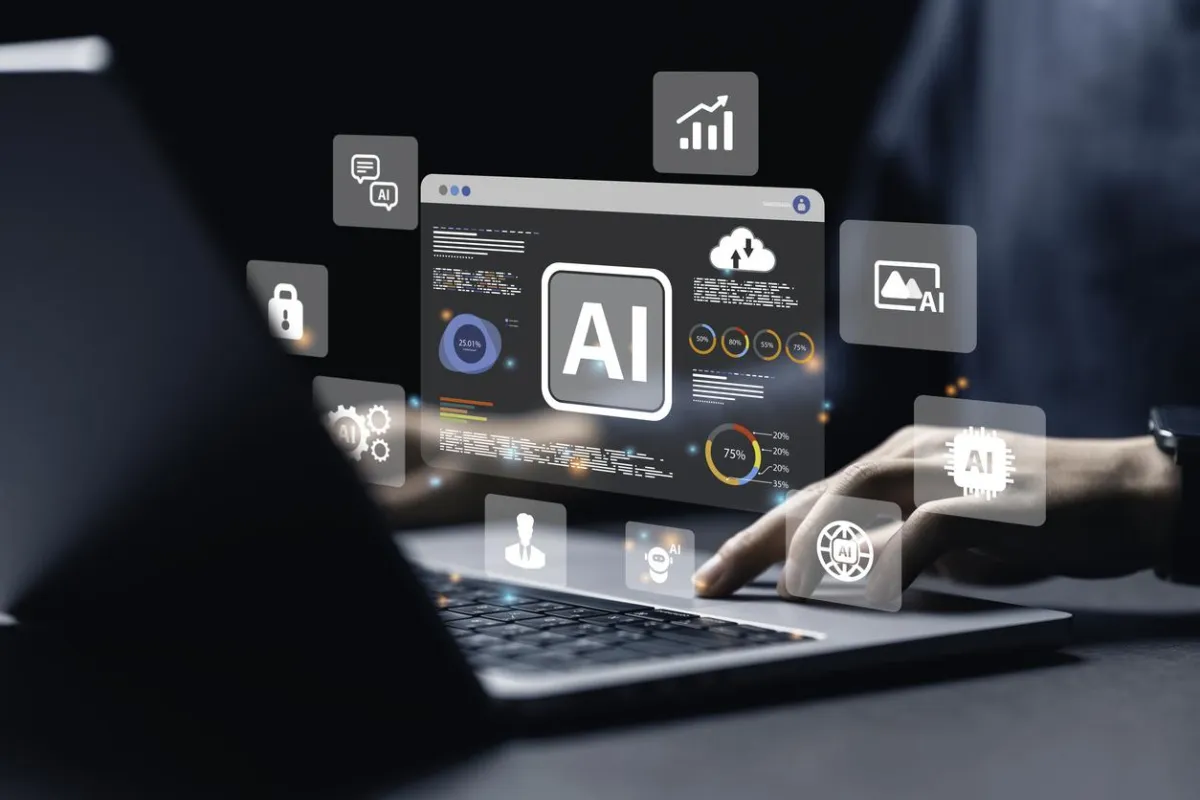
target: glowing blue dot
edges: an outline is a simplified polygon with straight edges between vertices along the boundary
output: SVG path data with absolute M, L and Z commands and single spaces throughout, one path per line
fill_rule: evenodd
M 469 186 L 463 186 L 461 192 L 462 190 L 462 196 L 466 197 L 471 195 L 471 190 Z
M 442 482 L 442 477 L 434 475 L 430 477 L 429 482 L 430 486 L 436 488 L 441 486 Z
M 626 456 L 632 457 L 635 453 L 635 449 L 633 448 L 626 448 L 625 451 Z
M 451 195 L 456 196 L 459 194 L 459 187 L 456 185 L 452 185 L 450 189 Z
M 409 398 L 409 405 L 415 408 L 419 408 L 421 403 L 419 396 L 414 395 Z
M 689 443 L 687 446 L 687 453 L 690 455 L 697 455 L 699 451 L 699 446 L 694 443 Z
M 510 356 L 506 358 L 504 364 L 506 368 L 511 370 L 515 368 L 517 363 L 515 358 Z
M 776 505 L 781 505 L 786 502 L 787 498 L 787 494 L 784 492 L 778 492 L 775 497 L 775 501 Z
M 823 401 L 823 409 L 827 411 L 832 410 L 833 406 L 832 401 L 828 400 Z

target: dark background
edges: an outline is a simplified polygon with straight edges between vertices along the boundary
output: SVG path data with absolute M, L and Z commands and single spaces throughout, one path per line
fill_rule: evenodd
M 836 235 L 845 186 L 882 80 L 907 33 L 914 0 L 806 0 L 789 4 L 756 4 L 731 11 L 679 3 L 593 5 L 559 12 L 490 10 L 455 4 L 407 10 L 398 7 L 257 20 L 227 12 L 23 19 L 6 22 L 3 38 L 10 41 L 99 33 L 113 43 L 116 67 L 227 253 L 227 267 L 240 282 L 250 258 L 319 263 L 329 267 L 334 346 L 329 357 L 307 364 L 314 372 L 401 384 L 419 392 L 418 348 L 384 346 L 398 326 L 417 338 L 419 233 L 342 228 L 332 224 L 330 151 L 336 133 L 417 136 L 421 171 L 638 181 L 711 182 L 813 187 L 828 200 L 827 240 Z M 752 70 L 760 77 L 760 171 L 755 177 L 660 176 L 651 168 L 651 78 L 659 70 Z

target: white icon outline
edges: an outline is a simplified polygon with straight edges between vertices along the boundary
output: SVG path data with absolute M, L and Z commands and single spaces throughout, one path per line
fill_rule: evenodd
M 397 183 L 393 181 L 374 180 L 369 187 L 369 202 L 371 206 L 384 209 L 389 212 L 393 210 L 398 205 L 399 191 Z M 391 203 L 385 199 L 383 202 L 375 200 L 375 190 L 384 187 L 390 187 L 391 191 Z
M 859 525 L 846 520 L 836 520 L 824 525 L 816 540 L 816 551 L 818 560 L 826 574 L 838 581 L 847 583 L 859 581 L 868 574 L 874 563 L 874 548 L 869 537 Z M 849 542 L 856 547 L 853 561 L 840 561 L 833 550 L 836 535 L 836 542 Z M 844 531 L 850 534 L 849 539 L 838 535 Z
M 367 181 L 378 181 L 382 173 L 381 159 L 377 154 L 361 153 L 351 155 L 351 177 L 360 185 Z M 369 175 L 360 176 L 356 173 L 355 166 L 357 159 L 371 159 L 374 163 L 374 175 Z
M 295 341 L 302 339 L 304 334 L 304 305 L 294 284 L 283 282 L 275 284 L 271 297 L 268 302 L 268 316 L 269 330 L 274 337 L 282 340 Z M 290 293 L 290 298 L 280 297 L 283 292 Z
M 647 563 L 649 577 L 652 582 L 659 585 L 666 583 L 669 577 L 669 568 L 673 563 L 673 559 L 667 549 L 661 546 L 653 546 L 642 556 Z
M 881 301 L 881 276 L 882 268 L 916 268 L 931 269 L 934 274 L 934 290 L 940 290 L 940 267 L 937 263 L 888 260 L 877 260 L 874 264 L 874 304 L 877 309 L 907 311 L 917 311 L 919 303 L 912 305 L 905 304 L 885 303 Z
M 717 245 L 710 250 L 709 261 L 714 268 L 725 271 L 755 273 L 769 273 L 776 267 L 777 260 L 773 251 L 746 226 L 738 226 L 718 240 Z
M 1013 476 L 1016 472 L 1014 451 L 995 429 L 971 426 L 961 430 L 954 438 L 945 443 L 948 451 L 944 469 L 952 478 L 956 487 L 961 488 L 963 497 L 979 497 L 987 501 L 993 500 L 1009 486 L 1015 483 Z M 990 472 L 983 472 L 981 460 L 979 475 L 973 475 L 966 460 L 968 452 L 977 455 L 981 452 L 988 456 L 988 465 L 994 469 Z M 998 455 L 1000 462 L 998 466 L 993 463 Z
M 663 420 L 671 411 L 673 399 L 672 390 L 672 290 L 670 281 L 662 271 L 650 268 L 557 262 L 548 266 L 543 272 L 541 286 L 541 386 L 543 398 L 549 407 L 555 410 L 601 416 L 648 421 Z M 567 272 L 649 278 L 659 283 L 663 290 L 663 401 L 658 409 L 646 411 L 564 402 L 554 397 L 550 389 L 549 338 L 549 290 L 551 278 L 561 272 Z
M 729 152 L 734 150 L 734 112 L 728 108 L 729 94 L 717 95 L 716 101 L 710 104 L 699 103 L 675 121 L 675 125 L 681 125 L 693 116 L 702 111 L 711 114 L 724 107 L 720 132 L 716 123 L 707 124 L 707 148 L 703 146 L 705 125 L 699 121 L 693 121 L 691 136 L 680 136 L 679 149 L 685 151 L 716 151 L 720 149 Z M 722 146 L 717 147 L 719 138 Z
M 535 518 L 530 514 L 523 512 L 515 517 L 518 536 L 518 541 L 504 548 L 504 560 L 512 566 L 526 570 L 539 570 L 544 568 L 547 563 L 546 555 L 542 550 L 533 545 L 534 526 L 536 522 Z M 528 553 L 522 552 L 522 548 L 526 548 Z

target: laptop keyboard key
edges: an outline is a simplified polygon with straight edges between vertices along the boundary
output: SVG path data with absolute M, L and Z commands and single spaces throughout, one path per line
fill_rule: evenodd
M 698 630 L 714 630 L 721 627 L 733 626 L 736 624 L 722 620 L 716 620 L 705 618 L 695 618 L 697 619 L 676 621 L 672 623 L 674 626 Z
M 526 611 L 510 609 L 499 612 L 484 615 L 486 618 L 498 620 L 504 622 L 513 622 L 535 618 L 539 618 L 540 614 Z
M 469 618 L 451 621 L 445 624 L 452 627 L 471 630 L 502 625 L 502 622 L 481 617 L 469 617 Z
M 481 628 L 480 632 L 489 636 L 504 638 L 514 638 L 535 633 L 535 629 L 530 628 L 514 624 L 501 624 L 496 626 Z
M 722 647 L 728 645 L 728 639 L 716 636 L 709 631 L 698 631 L 686 628 L 677 628 L 676 630 L 664 631 L 655 631 L 651 634 L 654 640 L 664 640 L 696 645 L 700 647 Z
M 469 616 L 464 614 L 444 610 L 439 612 L 439 615 L 442 620 L 447 622 L 455 620 L 465 619 Z
M 491 604 L 474 604 L 476 605 L 461 606 L 454 609 L 455 613 L 463 614 L 473 616 L 480 616 L 505 611 L 504 607 Z
M 636 617 L 632 617 L 624 614 L 609 614 L 607 615 L 595 616 L 584 618 L 585 622 L 598 625 L 611 625 L 626 624 L 640 622 Z
M 661 622 L 683 622 L 698 619 L 696 615 L 664 609 L 648 609 L 628 612 L 629 616 L 637 617 L 642 619 Z
M 668 630 L 675 626 L 670 623 L 651 621 L 639 621 L 635 622 L 623 624 L 615 626 L 618 630 L 645 633 L 656 630 Z
M 579 618 L 596 616 L 598 612 L 594 609 L 574 607 L 564 607 L 559 609 L 555 609 L 548 612 L 554 616 L 569 619 L 579 619 Z
M 550 629 L 562 625 L 569 625 L 572 621 L 565 619 L 551 616 L 549 617 L 541 617 L 521 620 L 516 623 L 520 625 L 541 630 L 546 629 Z
M 619 644 L 636 641 L 643 641 L 649 638 L 649 634 L 645 633 L 620 630 L 618 629 L 609 629 L 606 633 L 592 638 L 592 640 L 607 644 Z
M 559 603 L 547 601 L 534 601 L 532 602 L 525 602 L 520 605 L 520 609 L 523 610 L 544 613 L 551 613 L 570 608 L 569 606 Z

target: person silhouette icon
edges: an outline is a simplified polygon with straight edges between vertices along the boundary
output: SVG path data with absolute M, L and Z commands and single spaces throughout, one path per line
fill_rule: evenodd
M 546 561 L 544 552 L 532 545 L 532 539 L 535 520 L 533 516 L 527 513 L 517 514 L 516 521 L 518 542 L 505 548 L 505 560 L 510 564 L 519 568 L 532 570 L 544 568 Z

